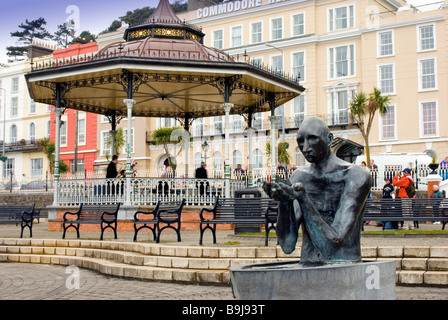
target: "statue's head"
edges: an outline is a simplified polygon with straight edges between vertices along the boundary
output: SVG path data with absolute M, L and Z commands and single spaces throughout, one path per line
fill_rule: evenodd
M 331 145 L 333 141 L 333 136 L 328 127 L 322 119 L 315 117 L 309 117 L 304 120 L 301 125 L 297 135 L 297 140 L 298 146 L 301 151 L 308 162 L 313 163 L 318 163 L 326 159 L 331 153 Z

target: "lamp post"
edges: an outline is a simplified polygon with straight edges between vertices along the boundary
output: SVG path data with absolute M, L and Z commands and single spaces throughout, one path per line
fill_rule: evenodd
M 204 155 L 203 160 L 206 164 L 207 161 L 207 153 L 209 149 L 209 143 L 208 145 L 207 140 L 205 140 L 201 147 L 202 147 L 203 152 L 204 150 Z

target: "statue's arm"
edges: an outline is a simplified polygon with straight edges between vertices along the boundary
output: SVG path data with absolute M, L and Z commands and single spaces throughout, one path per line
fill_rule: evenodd
M 370 175 L 366 172 L 357 170 L 348 174 L 345 188 L 341 197 L 339 206 L 331 225 L 324 221 L 304 189 L 296 188 L 299 192 L 298 200 L 303 213 L 305 226 L 314 244 L 320 251 L 324 255 L 329 257 L 342 246 L 353 230 L 361 214 L 370 191 L 371 182 L 370 181 Z
M 274 183 L 264 184 L 263 188 L 268 196 L 279 202 L 279 209 L 276 227 L 276 232 L 278 241 L 284 253 L 288 254 L 294 252 L 298 237 L 298 230 L 300 225 L 301 217 L 300 211 L 295 210 L 294 202 L 297 196 L 290 185 Z

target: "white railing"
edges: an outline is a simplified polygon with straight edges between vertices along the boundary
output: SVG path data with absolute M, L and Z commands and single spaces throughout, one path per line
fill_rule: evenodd
M 225 179 L 193 179 L 171 178 L 129 178 L 131 187 L 131 204 L 142 206 L 155 206 L 159 200 L 166 201 L 178 201 L 184 199 L 186 200 L 186 205 L 193 206 L 213 205 L 218 195 L 224 197 Z M 87 204 L 104 203 L 125 203 L 127 189 L 126 178 L 120 179 L 72 179 L 59 181 L 59 192 L 58 205 L 65 206 L 78 205 L 81 203 Z M 230 193 L 233 197 L 234 192 L 247 187 L 246 181 L 242 180 L 229 180 Z

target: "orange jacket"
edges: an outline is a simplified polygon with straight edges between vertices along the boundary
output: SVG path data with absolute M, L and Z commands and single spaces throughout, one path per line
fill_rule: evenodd
M 398 197 L 401 198 L 409 198 L 407 194 L 406 189 L 409 185 L 411 180 L 413 183 L 413 180 L 409 174 L 404 174 L 406 175 L 402 176 L 399 180 L 397 176 L 394 177 L 392 182 L 394 186 L 400 187 Z

